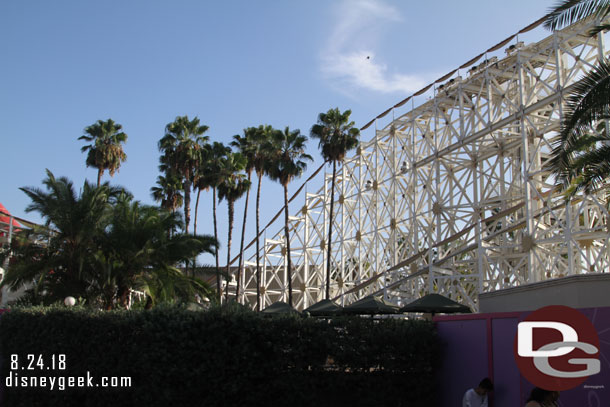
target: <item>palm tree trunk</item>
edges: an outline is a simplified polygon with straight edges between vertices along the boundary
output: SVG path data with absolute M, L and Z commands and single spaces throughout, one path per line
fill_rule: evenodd
M 101 183 L 101 179 L 103 174 L 103 170 L 102 169 L 98 169 L 97 184 L 98 188 L 99 187 Z
M 217 290 L 218 300 L 221 304 L 221 288 L 219 263 L 218 252 L 218 245 L 215 248 L 215 260 L 216 268 L 217 286 Z M 218 241 L 217 227 L 216 206 L 216 187 L 213 187 L 213 212 L 214 234 L 215 240 Z
M 129 287 L 122 285 L 121 284 L 118 288 L 118 295 L 119 303 L 124 309 L 128 309 L 129 307 L 128 301 L 129 297 Z
M 172 229 L 174 228 L 170 227 L 168 230 L 168 238 L 171 238 L 173 235 L 174 234 Z M 172 207 L 171 210 L 172 215 L 174 215 L 176 211 L 176 207 Z
M 225 298 L 228 303 L 229 296 L 229 288 L 228 290 L 230 275 L 230 258 L 232 238 L 232 231 L 234 219 L 234 202 L 230 200 L 226 203 L 228 203 L 228 207 L 229 227 L 228 231 L 227 252 L 227 263 L 226 267 L 227 277 L 227 286 L 225 292 Z
M 288 192 L 287 185 L 284 185 L 284 195 L 285 207 L 284 205 L 285 213 L 285 228 L 286 250 L 286 261 L 288 276 L 289 299 L 288 300 L 289 305 L 292 307 L 293 303 L 292 298 L 292 278 L 291 255 L 290 249 L 289 228 L 289 223 L 288 200 Z
M 191 199 L 190 196 L 190 191 L 191 183 L 189 180 L 185 180 L 183 184 L 184 190 L 184 203 L 185 225 L 185 233 L 188 234 L 188 230 L 191 217 L 190 207 L 190 203 Z
M 193 235 L 196 236 L 198 215 L 198 208 L 200 197 L 201 190 L 199 187 L 197 190 L 197 194 L 195 210 L 194 221 L 194 226 Z M 194 256 L 193 261 L 191 275 L 193 277 L 195 277 L 196 267 L 197 256 Z
M 190 213 L 190 191 L 191 183 L 187 175 L 187 177 L 183 183 L 183 187 L 185 192 L 184 195 L 184 204 L 185 226 L 185 234 L 188 234 L 189 225 L 191 216 Z M 188 275 L 189 261 L 188 258 L 185 262 L 185 274 Z
M 326 299 L 330 299 L 331 258 L 332 229 L 333 221 L 334 194 L 336 174 L 336 161 L 333 161 L 333 172 L 331 184 L 330 199 L 331 197 L 330 204 L 329 222 L 328 241 L 327 253 L 326 282 Z
M 257 311 L 261 311 L 260 279 L 261 275 L 260 270 L 260 240 L 259 242 L 260 228 L 259 222 L 260 216 L 260 198 L 262 175 L 263 175 L 261 170 L 260 174 L 257 170 L 258 182 L 257 190 L 256 213 L 256 282 L 257 286 L 256 290 L 257 296 Z
M 194 220 L 194 230 L 193 235 L 196 235 L 197 228 L 198 212 L 198 208 L 200 197 L 201 190 L 199 187 L 198 189 L 196 201 L 195 211 Z
M 240 250 L 238 265 L 237 279 L 236 292 L 236 301 L 239 302 L 239 294 L 240 280 L 242 272 L 243 266 L 243 255 L 245 235 L 245 231 L 246 225 L 249 196 L 250 189 L 248 188 L 246 195 L 246 199 L 245 204 L 243 221 L 241 237 Z M 251 176 L 251 172 L 248 172 L 248 181 L 250 184 Z

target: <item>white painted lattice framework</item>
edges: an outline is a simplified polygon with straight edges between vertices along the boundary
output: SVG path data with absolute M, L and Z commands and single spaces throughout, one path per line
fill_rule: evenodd
M 604 47 L 602 36 L 590 38 L 587 33 L 593 22 L 581 22 L 528 46 L 517 42 L 493 56 L 488 52 L 467 70 L 457 70 L 434 85 L 430 99 L 416 107 L 411 99 L 411 109 L 380 130 L 339 168 L 335 193 L 331 282 L 331 297 L 346 305 L 372 293 L 383 294 L 388 300 L 403 304 L 428 292 L 439 292 L 478 309 L 478 293 L 574 274 L 607 271 L 610 262 L 606 205 L 594 196 L 579 196 L 568 206 L 554 188 L 554 180 L 543 166 L 551 153 L 551 141 L 559 128 L 564 97 L 571 86 L 608 54 Z M 301 310 L 324 298 L 326 255 L 325 245 L 329 218 L 331 174 L 324 174 L 324 187 L 316 193 L 307 193 L 298 214 L 290 218 L 294 305 Z M 274 225 L 277 234 L 263 241 L 261 286 L 263 307 L 279 300 L 288 301 L 282 216 Z M 253 254 L 247 262 L 239 301 L 256 305 L 256 258 Z M 298 208 L 302 200 L 296 200 L 291 208 Z

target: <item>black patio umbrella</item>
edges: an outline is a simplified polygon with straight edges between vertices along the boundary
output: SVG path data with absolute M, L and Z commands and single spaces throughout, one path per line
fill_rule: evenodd
M 340 306 L 328 299 L 324 299 L 324 300 L 312 305 L 303 311 L 304 313 L 308 313 L 313 316 L 334 316 L 342 314 L 344 309 Z
M 344 308 L 344 314 L 359 315 L 370 315 L 393 314 L 398 313 L 398 307 L 392 304 L 386 302 L 380 298 L 372 296 L 368 296 L 360 300 L 345 307 Z
M 286 303 L 281 301 L 278 301 L 269 306 L 261 311 L 262 313 L 267 314 L 273 315 L 286 314 L 299 314 L 299 312 L 295 309 Z
M 470 308 L 441 295 L 433 293 L 424 296 L 408 304 L 400 309 L 400 312 L 416 312 L 437 314 L 438 313 L 471 313 Z

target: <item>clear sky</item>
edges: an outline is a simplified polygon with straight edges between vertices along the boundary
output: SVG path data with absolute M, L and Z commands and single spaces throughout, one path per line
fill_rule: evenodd
M 358 128 L 401 100 L 544 15 L 555 2 L 548 0 L 446 0 L 431 2 L 377 0 L 241 1 L 73 0 L 7 0 L 0 3 L 0 201 L 13 215 L 39 222 L 38 214 L 24 212 L 30 200 L 18 188 L 24 186 L 40 186 L 46 167 L 57 176 L 69 176 L 78 188 L 86 179 L 95 183 L 97 170 L 85 167 L 85 154 L 80 152 L 83 142 L 76 140 L 88 125 L 111 118 L 122 125 L 129 138 L 124 148 L 128 158 L 112 179 L 106 174 L 103 179 L 128 188 L 138 200 L 151 204 L 150 190 L 159 174 L 157 141 L 163 136 L 165 126 L 179 115 L 198 116 L 213 141 L 227 142 L 246 127 L 262 124 L 299 129 L 307 135 L 318 114 L 331 108 L 350 109 Z M 263 182 L 262 223 L 268 222 L 283 204 L 280 186 L 270 181 Z M 202 193 L 198 231 L 212 233 L 211 194 Z M 221 259 L 224 264 L 227 226 L 226 204 L 219 205 Z M 238 252 L 243 208 L 238 203 L 232 253 Z M 309 142 L 309 153 L 317 159 L 309 167 L 304 179 L 322 163 L 316 142 Z M 251 204 L 246 240 L 254 238 L 254 208 Z M 527 35 L 536 41 L 547 35 L 541 28 Z M 362 140 L 373 138 L 373 129 L 364 130 Z M 294 181 L 290 191 L 295 191 L 302 182 Z M 294 208 L 302 207 L 303 199 L 296 200 Z M 201 259 L 206 263 L 214 263 L 211 256 Z

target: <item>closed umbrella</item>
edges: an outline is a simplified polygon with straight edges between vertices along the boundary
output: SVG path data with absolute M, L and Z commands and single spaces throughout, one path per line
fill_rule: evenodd
M 437 314 L 438 313 L 470 313 L 472 312 L 469 307 L 454 301 L 448 298 L 438 294 L 432 293 L 433 294 L 428 294 L 408 304 L 400 309 L 401 312 L 416 312 Z
M 311 306 L 304 310 L 304 313 L 308 313 L 313 316 L 334 316 L 342 314 L 344 309 L 342 307 L 328 299 L 325 299 Z
M 284 302 L 279 301 L 274 303 L 261 311 L 262 313 L 267 314 L 273 315 L 284 314 L 299 314 L 299 312 L 288 304 Z
M 386 302 L 380 298 L 372 296 L 368 296 L 360 300 L 345 307 L 344 312 L 345 314 L 360 315 L 370 315 L 393 314 L 398 313 L 398 307 L 392 304 Z

